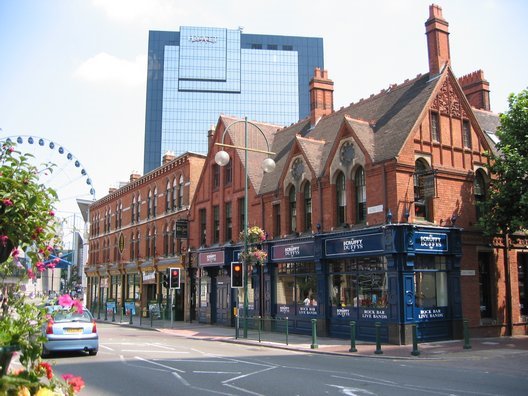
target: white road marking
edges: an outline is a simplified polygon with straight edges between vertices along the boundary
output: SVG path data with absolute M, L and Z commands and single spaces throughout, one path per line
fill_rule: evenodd
M 141 361 L 154 365 L 168 369 L 168 370 L 183 373 L 185 373 L 185 371 L 177 369 L 173 367 L 159 363 L 146 359 L 142 358 L 138 356 L 135 356 L 134 358 Z
M 242 373 L 240 372 L 231 372 L 213 371 L 193 371 L 193 373 L 210 374 L 236 374 L 238 375 Z
M 99 344 L 100 348 L 102 348 L 106 349 L 110 351 L 115 351 L 115 350 L 105 345 L 100 344 L 100 346 Z

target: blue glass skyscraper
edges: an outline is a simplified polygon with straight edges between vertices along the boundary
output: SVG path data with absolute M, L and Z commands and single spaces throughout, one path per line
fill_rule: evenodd
M 149 31 L 149 38 L 144 163 L 144 174 L 160 166 L 162 155 L 168 150 L 178 155 L 187 151 L 207 153 L 207 132 L 217 121 L 220 114 L 242 117 L 246 115 L 249 119 L 281 125 L 288 125 L 310 115 L 309 84 L 316 67 L 324 69 L 322 38 L 245 34 L 240 30 L 197 27 L 181 27 L 179 32 Z

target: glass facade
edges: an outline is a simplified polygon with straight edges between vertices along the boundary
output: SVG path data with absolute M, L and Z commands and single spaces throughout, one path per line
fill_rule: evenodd
M 309 82 L 316 67 L 323 69 L 323 39 L 319 38 L 243 34 L 240 30 L 233 30 L 218 28 L 182 27 L 180 32 L 150 31 L 149 38 L 144 164 L 144 174 L 160 166 L 162 155 L 169 150 L 178 155 L 188 151 L 202 153 L 207 153 L 207 131 L 216 124 L 220 114 L 242 117 L 246 116 L 252 120 L 283 125 L 288 125 L 310 115 Z

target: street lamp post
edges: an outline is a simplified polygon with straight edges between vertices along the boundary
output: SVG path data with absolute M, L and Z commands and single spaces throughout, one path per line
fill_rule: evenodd
M 248 296 L 248 266 L 247 262 L 248 248 L 248 160 L 248 151 L 256 152 L 274 156 L 274 153 L 270 151 L 270 146 L 265 134 L 259 126 L 247 120 L 246 116 L 243 121 L 235 121 L 225 128 L 222 136 L 221 143 L 215 144 L 222 147 L 229 147 L 244 150 L 244 167 L 245 171 L 244 190 L 244 255 L 245 259 L 243 263 L 244 267 L 243 285 L 244 293 L 244 338 L 247 338 Z M 244 146 L 240 146 L 224 144 L 225 135 L 231 127 L 242 122 L 244 123 Z M 266 142 L 267 150 L 262 150 L 248 147 L 248 124 L 254 126 L 261 134 Z M 220 166 L 224 166 L 228 164 L 230 159 L 229 155 L 225 150 L 221 150 L 215 154 L 215 162 Z M 273 171 L 276 165 L 274 160 L 269 157 L 262 162 L 262 168 L 264 172 L 269 173 Z M 238 297 L 237 304 L 238 306 Z

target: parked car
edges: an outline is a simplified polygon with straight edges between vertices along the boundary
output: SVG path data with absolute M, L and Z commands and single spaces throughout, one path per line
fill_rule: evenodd
M 43 356 L 48 356 L 51 352 L 70 351 L 83 351 L 87 352 L 91 355 L 96 355 L 99 348 L 99 340 L 96 323 L 94 318 L 90 311 L 84 308 L 82 313 L 73 312 L 56 305 L 46 307 L 49 315 L 49 319 L 43 328 L 43 333 L 47 340 L 43 345 Z

